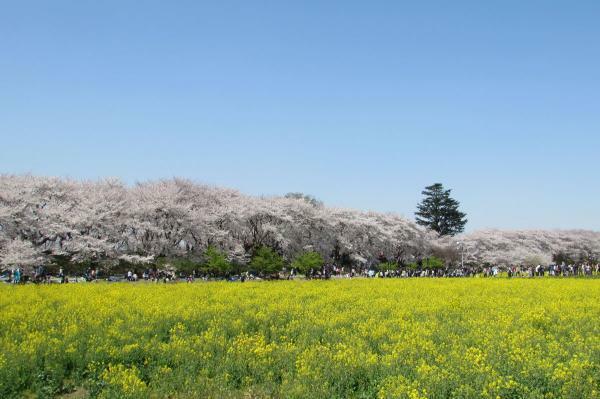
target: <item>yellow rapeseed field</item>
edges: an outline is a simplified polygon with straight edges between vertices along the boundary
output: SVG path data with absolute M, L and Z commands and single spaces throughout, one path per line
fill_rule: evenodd
M 0 397 L 199 398 L 497 398 L 600 398 L 600 279 L 473 279 L 376 279 L 368 280 L 169 284 L 74 284 L 50 286 L 0 286 Z

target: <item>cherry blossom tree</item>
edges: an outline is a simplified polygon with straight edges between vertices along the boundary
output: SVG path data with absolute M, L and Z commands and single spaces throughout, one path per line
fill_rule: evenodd
M 455 263 L 458 253 L 456 242 L 460 240 L 466 263 L 519 264 L 535 257 L 548 264 L 558 254 L 571 260 L 600 259 L 600 233 L 591 231 L 514 231 L 484 230 L 450 238 L 438 236 L 400 215 L 327 207 L 302 195 L 289 195 L 281 197 L 257 197 L 244 195 L 234 190 L 199 184 L 183 179 L 175 179 L 145 182 L 130 187 L 115 179 L 84 181 L 26 175 L 0 175 L 0 255 L 5 265 L 18 259 L 24 265 L 36 261 L 50 262 L 57 256 L 65 257 L 75 264 L 101 263 L 109 267 L 120 262 L 139 264 L 151 263 L 163 258 L 199 261 L 208 247 L 212 247 L 226 255 L 228 261 L 238 265 L 246 265 L 258 248 L 271 247 L 287 264 L 302 253 L 314 251 L 320 254 L 325 262 L 364 267 L 383 261 L 407 264 L 435 255 Z M 22 259 L 16 256 L 17 251 L 22 251 Z
M 46 264 L 46 257 L 30 242 L 18 238 L 4 242 L 0 248 L 0 264 L 3 269 L 9 269 L 17 267 L 21 267 L 25 274 L 31 274 L 35 266 Z

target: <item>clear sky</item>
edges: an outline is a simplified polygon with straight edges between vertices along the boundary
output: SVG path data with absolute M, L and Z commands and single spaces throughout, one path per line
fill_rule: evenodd
M 310 193 L 330 205 L 396 212 L 412 217 L 423 186 L 439 181 L 451 188 L 469 216 L 468 230 L 483 228 L 586 228 L 600 230 L 600 1 L 238 1 L 0 1 L 0 172 L 67 176 L 77 178 L 119 177 L 128 182 L 176 176 L 238 189 L 248 194 L 283 194 L 292 190 Z

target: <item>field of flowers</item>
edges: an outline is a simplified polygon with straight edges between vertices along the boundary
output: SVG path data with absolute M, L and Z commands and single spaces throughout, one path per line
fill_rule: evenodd
M 511 279 L 413 279 L 170 284 L 72 284 L 60 286 L 0 286 L 0 397 L 201 398 L 510 398 L 600 398 L 600 280 L 560 279 L 513 280 Z

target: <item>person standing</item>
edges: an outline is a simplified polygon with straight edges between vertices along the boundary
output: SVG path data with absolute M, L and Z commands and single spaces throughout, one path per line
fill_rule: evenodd
M 14 271 L 13 276 L 13 282 L 14 284 L 18 284 L 20 283 L 21 275 L 21 270 L 19 266 L 18 265 Z

